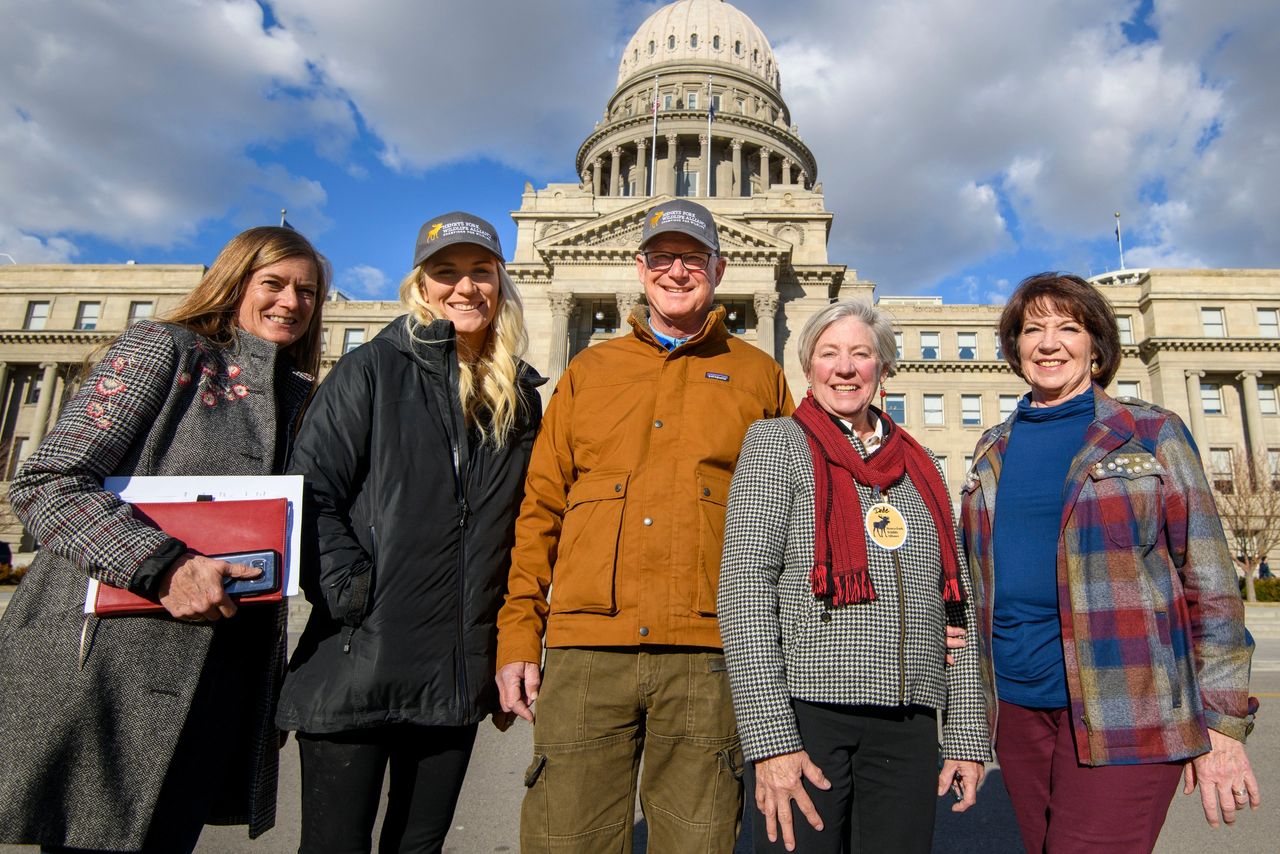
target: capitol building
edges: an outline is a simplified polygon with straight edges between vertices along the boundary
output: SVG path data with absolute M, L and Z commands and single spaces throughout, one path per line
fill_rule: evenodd
M 833 214 L 825 207 L 819 159 L 806 145 L 783 96 L 783 76 L 766 35 L 739 9 L 721 0 L 680 0 L 660 8 L 640 25 L 620 55 L 616 87 L 573 157 L 577 182 L 511 188 L 517 239 L 507 268 L 524 296 L 531 342 L 528 361 L 554 382 L 576 352 L 630 330 L 624 320 L 643 296 L 633 265 L 643 217 L 655 201 L 677 196 L 694 198 L 714 212 L 728 269 L 717 293 L 731 332 L 779 360 L 797 397 L 806 389 L 795 352 L 798 333 L 813 312 L 837 298 L 875 301 L 893 317 L 898 334 L 899 368 L 887 385 L 886 408 L 895 419 L 943 458 L 952 487 L 962 481 L 979 434 L 1009 413 L 1026 388 L 1002 360 L 995 328 L 1001 306 L 949 304 L 938 298 L 883 296 L 848 263 L 827 256 Z M 1091 279 L 1113 305 L 1120 322 L 1124 359 L 1109 393 L 1139 397 L 1177 411 L 1186 421 L 1215 480 L 1227 474 L 1236 453 L 1266 460 L 1280 478 L 1280 270 L 1134 269 Z M 0 477 L 7 482 L 57 417 L 85 354 L 138 318 L 165 315 L 200 279 L 200 265 L 8 265 L 0 267 Z M 374 335 L 401 310 L 396 302 L 347 300 L 339 295 L 324 306 L 326 367 Z M 0 507 L 0 539 L 31 546 L 6 506 Z

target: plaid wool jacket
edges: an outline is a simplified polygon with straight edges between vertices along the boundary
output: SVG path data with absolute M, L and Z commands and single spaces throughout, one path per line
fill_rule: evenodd
M 1113 399 L 1095 385 L 1095 417 L 1065 479 L 1057 564 L 1058 598 L 1071 718 L 1080 763 L 1090 765 L 1133 764 L 1184 760 L 1210 750 L 1207 727 L 1242 741 L 1253 726 L 1246 695 L 1253 644 L 1245 631 L 1242 600 L 1221 524 L 1195 445 L 1176 414 L 1132 398 Z M 991 647 L 994 589 L 993 527 L 1000 470 L 1015 415 L 980 438 L 962 495 L 962 533 L 974 590 L 989 718 L 994 741 L 996 702 Z

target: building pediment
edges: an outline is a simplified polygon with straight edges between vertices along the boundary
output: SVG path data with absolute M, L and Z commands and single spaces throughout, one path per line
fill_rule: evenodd
M 643 220 L 649 210 L 672 197 L 659 196 L 640 200 L 636 204 L 549 235 L 535 242 L 534 248 L 548 264 L 606 262 L 616 263 L 620 259 L 631 260 L 640 242 Z M 775 264 L 787 260 L 791 253 L 791 245 L 759 229 L 724 215 L 715 215 L 722 255 L 732 263 Z

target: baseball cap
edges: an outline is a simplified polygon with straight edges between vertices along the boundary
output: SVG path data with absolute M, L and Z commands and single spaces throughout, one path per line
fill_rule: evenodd
M 504 258 L 497 233 L 490 223 L 481 218 L 465 212 L 456 211 L 428 219 L 420 229 L 415 248 L 413 264 L 415 268 L 443 248 L 460 243 L 474 244 L 492 252 L 501 262 Z
M 715 221 L 709 210 L 699 204 L 683 199 L 675 199 L 653 207 L 647 212 L 643 223 L 640 247 L 642 250 L 654 237 L 667 233 L 680 233 L 691 237 L 718 254 L 720 248 Z

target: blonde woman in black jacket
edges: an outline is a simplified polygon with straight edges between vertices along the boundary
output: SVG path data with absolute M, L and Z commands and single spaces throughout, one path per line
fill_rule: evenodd
M 420 232 L 412 270 L 400 285 L 406 313 L 370 342 L 342 358 L 319 390 L 299 433 L 292 471 L 306 475 L 315 555 L 304 561 L 303 586 L 314 609 L 289 667 L 277 718 L 280 728 L 298 731 L 302 772 L 302 852 L 367 852 L 387 767 L 392 778 L 380 850 L 440 851 L 449 826 L 480 719 L 492 714 L 503 729 L 494 685 L 496 618 L 505 589 L 513 527 L 532 443 L 540 418 L 539 378 L 520 358 L 526 344 L 520 298 L 505 270 L 496 232 L 488 222 L 462 212 L 429 219 Z

